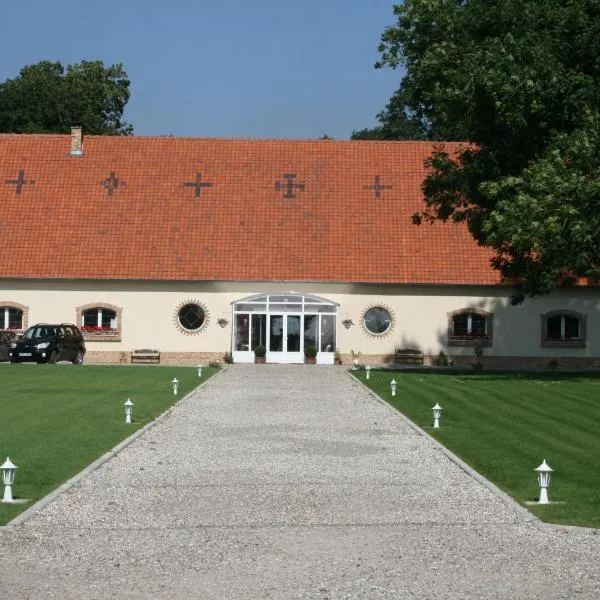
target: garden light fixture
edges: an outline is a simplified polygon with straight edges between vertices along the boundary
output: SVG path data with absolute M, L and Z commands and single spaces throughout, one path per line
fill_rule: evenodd
M 438 428 L 440 427 L 439 423 L 441 415 L 442 409 L 438 402 L 436 405 L 432 408 L 434 420 L 433 428 Z
M 5 487 L 3 499 L 2 503 L 13 503 L 12 490 L 12 486 L 14 482 L 15 473 L 17 468 L 10 460 L 11 459 L 7 457 L 6 461 L 0 467 L 1 472 L 2 470 L 2 480 Z
M 198 376 L 200 379 L 202 376 L 202 368 L 203 368 L 202 364 L 199 364 L 197 368 Z
M 553 469 L 548 465 L 544 459 L 541 465 L 534 469 L 538 474 L 538 479 L 540 487 L 540 494 L 538 504 L 549 504 L 547 489 L 549 485 Z
M 177 379 L 178 378 L 173 378 L 172 382 L 173 392 L 174 395 L 177 395 L 178 391 L 178 387 L 179 383 Z
M 391 393 L 392 396 L 395 396 L 396 394 L 397 383 L 393 378 L 390 383 Z
M 134 404 L 133 404 L 129 398 L 128 398 L 126 402 L 124 403 L 125 411 L 125 422 L 129 424 L 132 423 L 132 409 Z
M 370 379 L 370 373 L 371 367 L 368 365 L 366 365 L 365 368 L 366 374 L 366 378 L 367 380 Z

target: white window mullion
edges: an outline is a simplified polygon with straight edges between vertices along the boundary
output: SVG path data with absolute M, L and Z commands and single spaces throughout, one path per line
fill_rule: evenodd
M 561 318 L 561 339 L 564 340 L 566 339 L 566 330 L 565 315 L 562 315 Z
M 472 334 L 472 314 L 468 314 L 467 317 L 467 334 L 470 335 Z

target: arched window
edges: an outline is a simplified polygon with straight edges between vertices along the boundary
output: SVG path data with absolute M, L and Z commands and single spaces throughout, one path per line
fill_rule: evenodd
M 119 341 L 121 338 L 121 319 L 122 309 L 116 306 L 105 303 L 91 303 L 77 308 L 77 322 L 86 340 L 95 341 Z
M 448 345 L 455 346 L 491 346 L 493 333 L 493 314 L 477 309 L 468 308 L 451 312 L 448 316 Z
M 28 310 L 25 306 L 12 302 L 4 302 L 0 301 L 0 330 L 15 330 L 20 331 L 27 328 L 27 316 Z
M 571 311 L 552 311 L 542 315 L 542 347 L 586 347 L 586 316 L 582 314 Z

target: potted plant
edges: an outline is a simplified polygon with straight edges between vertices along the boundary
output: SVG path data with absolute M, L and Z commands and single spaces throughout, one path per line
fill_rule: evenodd
M 266 350 L 265 346 L 259 345 L 257 346 L 256 346 L 254 350 L 255 358 L 254 360 L 255 364 L 264 364 L 266 361 Z
M 335 350 L 334 359 L 334 364 L 338 365 L 342 365 L 343 363 L 340 351 L 337 349 Z
M 306 364 L 315 364 L 316 362 L 317 350 L 315 346 L 309 345 L 304 347 L 305 360 Z

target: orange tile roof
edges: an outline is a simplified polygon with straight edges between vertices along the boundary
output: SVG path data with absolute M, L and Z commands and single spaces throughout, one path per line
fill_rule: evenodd
M 0 228 L 2 243 L 0 278 L 186 280 L 253 280 L 460 284 L 499 284 L 499 276 L 490 266 L 490 251 L 477 246 L 462 224 L 412 225 L 411 215 L 422 208 L 421 183 L 426 173 L 423 164 L 433 145 L 420 142 L 310 141 L 84 136 L 84 156 L 71 156 L 69 135 L 0 135 Z M 457 145 L 445 144 L 451 152 Z

